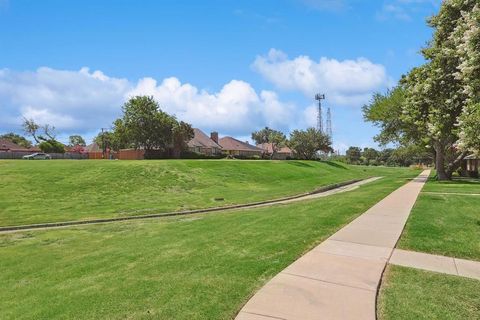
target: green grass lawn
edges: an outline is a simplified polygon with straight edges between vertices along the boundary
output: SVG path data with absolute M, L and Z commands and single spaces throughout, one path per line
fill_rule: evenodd
M 233 317 L 252 294 L 268 280 L 304 253 L 339 229 L 419 172 L 406 169 L 394 169 L 386 177 L 349 192 L 298 203 L 261 208 L 163 219 L 142 220 L 50 230 L 41 230 L 0 235 L 0 308 L 3 319 L 192 319 L 228 319 Z M 197 166 L 187 162 L 186 166 Z
M 480 194 L 480 179 L 464 178 L 455 178 L 451 181 L 436 181 L 431 178 L 422 191 L 427 192 L 452 193 L 476 193 Z
M 475 260 L 480 260 L 480 196 L 473 196 L 430 194 L 422 193 L 419 197 L 412 211 L 398 246 L 403 249 L 430 253 Z M 430 180 L 425 186 L 424 190 L 446 190 L 445 185 L 451 185 Z M 464 184 L 453 182 L 456 192 L 464 192 L 459 186 L 465 185 L 465 190 L 474 191 L 470 183 Z
M 348 166 L 329 162 L 285 161 L 172 160 L 158 161 L 73 161 L 65 160 L 37 161 L 5 160 L 0 162 L 0 226 L 126 216 L 194 209 L 264 200 L 311 191 L 321 186 L 353 179 L 392 174 L 397 169 L 353 166 Z
M 435 319 L 448 320 L 471 320 L 480 319 L 480 281 L 471 279 L 437 273 L 414 269 L 397 266 L 389 266 L 385 274 L 386 284 L 382 286 L 379 298 L 378 313 L 380 320 L 403 320 L 420 319 L 431 320 Z

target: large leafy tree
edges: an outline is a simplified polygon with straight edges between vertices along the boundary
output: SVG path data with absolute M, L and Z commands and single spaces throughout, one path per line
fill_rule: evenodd
M 143 148 L 147 153 L 155 149 L 159 149 L 164 150 L 168 148 L 172 139 L 172 128 L 176 120 L 161 110 L 158 104 L 152 97 L 146 96 L 137 96 L 128 100 L 122 107 L 123 113 L 121 120 L 121 125 L 123 130 L 122 134 L 126 140 L 132 143 L 135 148 Z
M 459 147 L 463 150 L 471 150 L 480 154 L 480 3 L 477 1 L 468 1 L 468 7 L 473 7 L 471 11 L 466 12 L 462 12 L 461 23 L 457 24 L 455 31 L 456 46 L 460 61 L 460 65 L 458 68 L 457 78 L 461 80 L 464 85 L 464 92 L 467 96 L 467 102 L 465 106 L 459 122 L 460 132 Z
M 376 162 L 378 162 L 377 160 L 379 156 L 379 152 L 373 148 L 369 148 L 367 147 L 363 149 L 362 155 L 365 160 L 365 164 L 369 165 L 374 164 L 379 164 Z
M 190 124 L 181 121 L 161 110 L 157 102 L 150 96 L 137 96 L 129 99 L 122 108 L 123 112 L 122 118 L 116 120 L 113 125 L 113 129 L 109 137 L 109 141 L 113 149 L 117 149 L 121 147 L 131 146 L 144 149 L 148 156 L 152 155 L 156 151 L 160 151 L 166 154 L 171 152 L 174 157 L 178 157 L 181 151 L 185 149 L 189 140 L 193 138 L 194 133 Z
M 64 153 L 65 151 L 64 145 L 58 141 L 56 139 L 55 127 L 49 124 L 41 125 L 37 123 L 32 119 L 24 118 L 23 126 L 25 133 L 31 135 L 34 140 L 38 143 L 38 147 L 44 152 L 51 153 Z
M 192 126 L 185 122 L 182 121 L 175 123 L 172 129 L 173 151 L 173 156 L 176 158 L 180 157 L 180 153 L 187 148 L 187 142 L 194 137 L 194 132 Z
M 429 23 L 435 30 L 433 38 L 427 47 L 422 52 L 428 63 L 414 69 L 400 81 L 398 87 L 384 95 L 377 94 L 370 105 L 364 107 L 365 118 L 381 127 L 381 132 L 376 138 L 380 143 L 397 142 L 404 146 L 415 145 L 431 151 L 434 157 L 438 180 L 450 179 L 452 174 L 458 167 L 465 156 L 480 144 L 478 132 L 478 122 L 474 121 L 478 114 L 479 92 L 479 70 L 480 64 L 479 51 L 479 5 L 477 0 L 445 0 L 438 15 L 431 18 Z
M 309 128 L 306 130 L 294 130 L 290 135 L 289 143 L 289 147 L 294 151 L 295 155 L 301 159 L 310 160 L 315 159 L 320 151 L 325 152 L 332 152 L 331 143 L 329 136 L 314 128 Z
M 10 141 L 20 146 L 25 148 L 29 148 L 32 147 L 32 142 L 27 139 L 24 136 L 17 134 L 10 132 L 12 133 L 8 133 L 1 135 L 0 134 L 0 139 L 5 139 Z
M 258 144 L 270 144 L 272 147 L 272 152 L 270 156 L 272 160 L 276 153 L 285 145 L 286 141 L 286 136 L 280 131 L 279 131 L 266 127 L 258 131 L 253 132 L 251 136 L 254 141 Z
M 359 164 L 361 156 L 361 148 L 352 146 L 348 148 L 346 152 L 346 159 L 348 163 L 353 164 Z
M 69 146 L 73 147 L 76 146 L 84 146 L 86 145 L 85 141 L 82 136 L 78 135 L 73 135 L 69 136 Z

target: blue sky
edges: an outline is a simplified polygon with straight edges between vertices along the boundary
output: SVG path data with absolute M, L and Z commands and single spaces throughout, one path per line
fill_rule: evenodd
M 424 21 L 438 10 L 439 0 L 270 0 L 232 1 L 228 0 L 100 1 L 50 1 L 0 0 L 0 107 L 3 115 L 0 119 L 0 132 L 21 130 L 19 125 L 23 116 L 55 125 L 61 139 L 75 132 L 90 138 L 102 127 L 108 127 L 120 113 L 122 103 L 133 94 L 153 94 L 165 110 L 207 132 L 212 130 L 246 139 L 251 131 L 267 125 L 288 132 L 296 128 L 304 128 L 315 123 L 313 94 L 318 91 L 327 94 L 326 106 L 332 107 L 335 147 L 342 150 L 350 145 L 376 146 L 372 139 L 377 130 L 362 121 L 361 108 L 374 91 L 383 91 L 396 82 L 402 74 L 423 61 L 418 52 L 430 37 L 431 31 Z

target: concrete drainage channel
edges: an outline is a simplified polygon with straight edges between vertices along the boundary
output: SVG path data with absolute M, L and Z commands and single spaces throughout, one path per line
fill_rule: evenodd
M 253 208 L 298 201 L 312 199 L 352 190 L 364 184 L 380 179 L 382 177 L 373 177 L 365 179 L 358 179 L 346 181 L 322 187 L 311 192 L 277 199 L 250 203 L 193 210 L 142 215 L 101 219 L 97 219 L 80 221 L 71 221 L 13 226 L 0 227 L 0 233 L 20 231 L 25 231 L 39 229 L 45 229 L 92 224 L 97 224 L 122 221 L 170 217 L 222 211 Z

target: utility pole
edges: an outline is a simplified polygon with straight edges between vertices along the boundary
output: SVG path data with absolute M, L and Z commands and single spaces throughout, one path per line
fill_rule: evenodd
M 324 133 L 323 123 L 322 112 L 321 100 L 324 100 L 325 98 L 325 94 L 316 94 L 314 99 L 318 101 L 318 105 L 317 124 L 317 130 L 323 133 Z
M 105 159 L 106 157 L 107 150 L 107 146 L 106 142 L 105 135 L 107 128 L 101 128 L 102 146 L 102 159 Z

